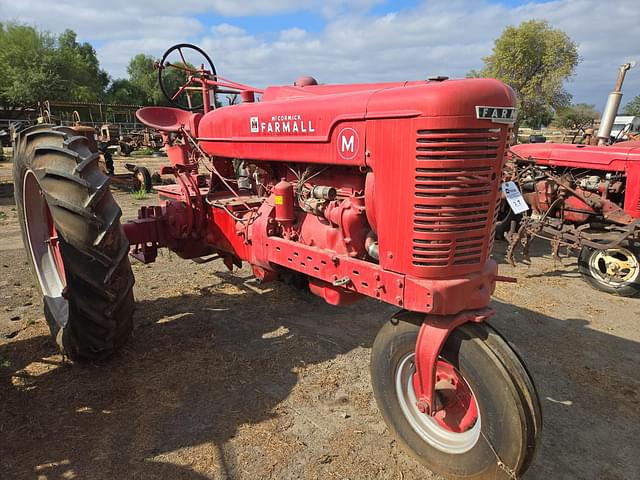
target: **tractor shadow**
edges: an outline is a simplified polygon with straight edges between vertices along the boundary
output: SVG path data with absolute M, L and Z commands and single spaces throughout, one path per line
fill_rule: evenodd
M 10 366 L 0 369 L 0 468 L 5 478 L 115 478 L 158 479 L 253 478 L 244 469 L 247 462 L 267 462 L 270 441 L 257 437 L 250 452 L 236 438 L 251 439 L 252 432 L 286 412 L 287 399 L 299 381 L 300 372 L 359 347 L 370 347 L 378 329 L 395 310 L 388 306 L 368 300 L 345 308 L 335 308 L 281 283 L 256 287 L 230 275 L 215 273 L 225 282 L 202 288 L 199 293 L 139 301 L 134 339 L 108 363 L 89 365 L 64 365 L 48 340 L 41 336 L 0 346 L 0 358 L 10 361 Z M 640 461 L 633 451 L 640 431 L 636 416 L 640 405 L 637 376 L 640 353 L 639 343 L 590 329 L 584 319 L 560 320 L 496 301 L 497 317 L 492 322 L 521 353 L 537 384 L 546 421 L 537 458 L 526 478 L 638 478 Z M 297 410 L 315 409 L 313 395 Z M 190 457 L 191 448 L 207 444 L 211 446 Z M 309 449 L 315 441 L 313 429 L 306 431 Z M 361 471 L 354 478 L 370 478 L 371 473 Z
M 520 355 L 535 381 L 543 412 L 542 439 L 534 462 L 525 479 L 619 479 L 640 478 L 640 459 L 637 454 L 637 439 L 640 434 L 640 424 L 637 420 L 640 409 L 640 379 L 637 372 L 640 359 L 640 343 L 635 341 L 592 329 L 587 320 L 580 318 L 558 319 L 495 300 L 491 303 L 498 313 L 490 323 L 499 330 Z M 640 323 L 640 312 L 632 311 L 628 314 Z M 613 327 L 619 319 L 611 318 Z M 602 320 L 609 320 L 604 312 Z
M 241 426 L 261 423 L 291 412 L 281 405 L 298 382 L 298 372 L 362 346 L 370 347 L 377 331 L 394 310 L 380 303 L 368 302 L 344 308 L 331 307 L 310 294 L 285 285 L 254 286 L 230 274 L 215 273 L 224 283 L 201 288 L 200 293 L 137 302 L 135 335 L 126 346 L 107 363 L 65 365 L 48 338 L 41 336 L 0 346 L 0 357 L 11 365 L 0 370 L 0 436 L 0 469 L 7 478 L 63 478 L 72 474 L 80 478 L 181 479 L 236 478 L 244 473 L 236 459 L 247 452 L 236 452 L 234 438 Z M 189 457 L 189 448 L 209 444 L 207 458 Z

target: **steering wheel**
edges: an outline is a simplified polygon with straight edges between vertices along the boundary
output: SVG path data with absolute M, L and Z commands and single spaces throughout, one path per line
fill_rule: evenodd
M 631 131 L 632 125 L 631 123 L 627 123 L 618 133 L 615 138 L 613 142 L 614 143 L 621 141 L 624 137 L 626 135 Z
M 216 70 L 210 57 L 200 48 L 194 45 L 182 42 L 171 47 L 163 54 L 162 58 L 157 66 L 160 89 L 169 103 L 179 108 L 191 111 L 197 111 L 203 108 L 205 100 L 202 96 L 201 84 L 191 81 L 196 78 L 206 79 L 217 75 Z M 187 56 L 198 59 L 198 63 L 191 63 L 187 61 Z M 186 55 L 184 51 L 195 51 Z M 213 90 L 215 99 L 215 87 Z

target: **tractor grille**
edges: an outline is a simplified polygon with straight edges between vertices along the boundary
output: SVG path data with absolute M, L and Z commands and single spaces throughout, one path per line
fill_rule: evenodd
M 501 129 L 491 129 L 446 129 L 417 131 L 413 221 L 412 262 L 416 267 L 458 267 L 480 265 L 486 260 L 492 244 L 492 232 L 495 227 L 495 216 L 496 193 L 502 159 L 497 157 L 501 152 Z

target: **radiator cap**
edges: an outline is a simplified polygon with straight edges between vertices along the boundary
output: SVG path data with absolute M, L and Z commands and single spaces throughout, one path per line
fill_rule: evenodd
M 318 85 L 317 81 L 314 77 L 306 75 L 304 75 L 300 77 L 294 82 L 294 86 L 296 86 L 300 87 Z

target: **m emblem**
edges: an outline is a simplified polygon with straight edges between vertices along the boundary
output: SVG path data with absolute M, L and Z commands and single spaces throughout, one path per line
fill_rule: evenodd
M 359 149 L 359 137 L 357 132 L 351 128 L 343 128 L 337 136 L 337 149 L 340 157 L 346 160 L 351 160 L 356 157 Z

